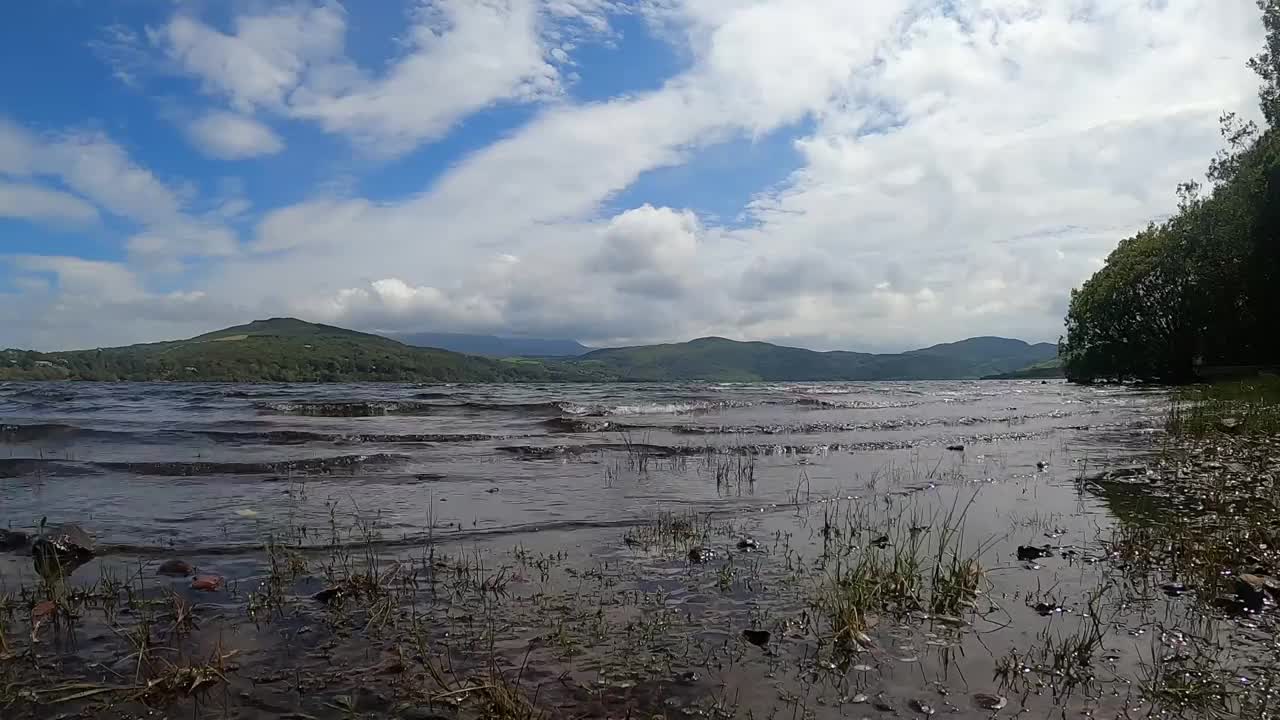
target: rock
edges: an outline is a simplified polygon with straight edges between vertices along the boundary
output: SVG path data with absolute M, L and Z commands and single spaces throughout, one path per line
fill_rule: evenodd
M 770 642 L 771 634 L 769 631 L 759 630 L 752 630 L 743 630 L 743 637 L 750 643 L 757 646 L 762 647 L 766 646 Z
M 178 559 L 172 559 L 166 561 L 159 566 L 157 570 L 157 575 L 172 577 L 188 577 L 194 573 L 194 568 L 188 562 Z
M 1053 556 L 1052 550 L 1047 546 L 1042 547 L 1026 546 L 1019 546 L 1017 549 L 1017 559 L 1020 561 L 1032 561 Z
M 1041 602 L 1032 606 L 1032 609 L 1042 616 L 1048 616 L 1057 613 L 1063 612 L 1063 608 L 1059 605 Z
M 994 711 L 1002 709 L 1007 705 L 1007 699 L 1000 695 L 984 693 L 975 693 L 972 697 L 975 706 L 983 710 Z
M 45 600 L 36 604 L 32 610 L 32 624 L 38 624 L 53 619 L 56 613 L 57 607 L 53 601 L 49 600 Z
M 1049 464 L 1045 461 L 1042 460 L 1037 462 L 1036 466 L 1039 471 L 1043 471 L 1047 469 L 1048 465 Z
M 190 587 L 195 590 L 209 592 L 217 591 L 222 587 L 223 581 L 222 577 L 214 575 L 195 576 Z
M 80 526 L 73 524 L 66 524 L 45 529 L 32 545 L 32 553 L 37 571 L 41 574 L 47 576 L 51 574 L 68 574 L 94 557 L 94 542 Z
M 323 603 L 328 604 L 341 597 L 344 592 L 342 588 L 338 586 L 335 586 L 323 589 L 311 596 L 313 600 Z
M 737 546 L 739 550 L 748 551 L 758 550 L 759 546 L 756 540 L 749 538 L 743 538 L 738 542 Z
M 871 540 L 869 544 L 883 550 L 890 545 L 890 538 L 886 535 L 882 535 L 872 540 Z
M 1266 601 L 1267 587 L 1269 578 L 1251 574 L 1242 574 L 1236 577 L 1235 595 L 1248 610 L 1257 611 L 1263 609 Z
M 26 548 L 30 542 L 30 538 L 27 533 L 19 531 L 0 529 L 0 552 L 11 552 L 21 550 Z
M 1237 435 L 1242 431 L 1241 421 L 1237 418 L 1231 417 L 1226 417 L 1218 420 L 1215 425 L 1218 430 L 1226 434 Z
M 695 547 L 689 551 L 688 556 L 689 561 L 696 564 L 703 564 L 715 558 L 715 551 L 702 547 Z
M 919 700 L 912 700 L 909 705 L 913 711 L 928 716 L 934 715 L 936 711 L 931 705 Z
M 489 494 L 495 494 L 501 491 L 500 490 L 500 489 L 496 487 L 492 487 L 485 490 L 485 492 Z
M 962 452 L 965 450 L 965 446 L 962 444 L 953 444 L 955 445 L 950 445 L 945 448 L 949 451 L 953 451 Z
M 352 694 L 352 704 L 355 710 L 360 713 L 380 712 L 390 706 L 390 702 L 385 696 L 378 692 L 363 686 L 357 686 Z

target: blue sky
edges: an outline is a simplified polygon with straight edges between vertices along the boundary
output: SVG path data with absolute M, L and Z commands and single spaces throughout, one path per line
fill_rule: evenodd
M 1244 63 L 1262 37 L 1251 0 L 1118 0 L 1104 8 L 1080 0 L 887 0 L 876 4 L 828 0 L 456 0 L 362 3 L 316 0 L 205 2 L 51 0 L 5 7 L 0 29 L 0 287 L 0 346 L 83 347 L 185 336 L 258 317 L 286 315 L 374 330 L 456 331 L 572 337 L 596 344 L 679 340 L 710 334 L 832 348 L 892 350 L 984 334 L 1056 340 L 1066 293 L 1092 272 L 1120 238 L 1171 210 L 1176 182 L 1199 175 L 1217 147 L 1216 117 L 1227 109 L 1254 116 L 1256 84 Z

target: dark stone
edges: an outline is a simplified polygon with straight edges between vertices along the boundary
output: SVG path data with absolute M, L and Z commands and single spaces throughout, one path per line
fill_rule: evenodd
M 950 445 L 945 448 L 949 451 L 953 451 L 962 452 L 965 450 L 965 446 L 962 444 L 953 444 L 955 445 Z
M 688 556 L 689 561 L 696 564 L 701 564 L 709 561 L 715 558 L 715 551 L 701 547 L 695 547 L 689 551 Z
M 80 526 L 73 524 L 66 524 L 45 529 L 32 545 L 32 553 L 37 572 L 45 576 L 61 574 L 66 575 L 93 558 L 95 554 L 93 541 Z
M 335 586 L 320 590 L 320 591 L 311 596 L 313 600 L 327 604 L 339 598 L 343 595 L 343 588 Z
M 1235 594 L 1244 607 L 1252 611 L 1261 611 L 1265 605 L 1269 579 L 1274 585 L 1275 581 L 1265 577 L 1251 574 L 1242 574 L 1236 577 Z
M 1047 462 L 1042 460 L 1037 462 L 1037 468 L 1040 472 L 1046 470 L 1048 466 Z
M 24 549 L 30 544 L 30 536 L 25 532 L 0 529 L 0 552 L 11 552 Z
M 869 544 L 880 549 L 884 549 L 890 545 L 890 538 L 886 535 L 882 535 L 872 540 L 871 540 Z
M 178 559 L 172 559 L 166 561 L 159 566 L 157 570 L 157 575 L 172 577 L 187 577 L 194 574 L 194 567 L 185 561 Z
M 490 494 L 494 494 L 500 492 L 500 489 L 496 487 L 488 488 L 485 492 Z
M 771 634 L 769 631 L 759 630 L 749 630 L 743 630 L 743 637 L 750 643 L 757 646 L 762 647 L 766 646 L 770 642 Z
M 1063 608 L 1055 604 L 1045 603 L 1041 602 L 1034 605 L 1032 607 L 1037 613 L 1043 616 L 1049 616 L 1053 614 L 1062 612 Z
M 378 692 L 363 686 L 357 686 L 352 694 L 352 705 L 356 711 L 362 713 L 383 711 L 390 706 L 390 702 L 385 696 Z
M 1020 561 L 1032 561 L 1053 556 L 1052 550 L 1047 546 L 1042 547 L 1026 546 L 1019 546 L 1017 549 L 1017 559 Z
M 749 538 L 743 538 L 738 542 L 737 546 L 739 550 L 748 551 L 758 550 L 759 546 L 756 540 Z
M 1236 435 L 1240 434 L 1242 429 L 1241 422 L 1238 418 L 1230 417 L 1218 419 L 1216 425 L 1217 429 L 1222 432 L 1227 434 Z

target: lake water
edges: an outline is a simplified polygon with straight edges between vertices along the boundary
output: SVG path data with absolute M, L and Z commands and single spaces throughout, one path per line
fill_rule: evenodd
M 963 717 L 988 717 L 966 699 L 976 691 L 1000 692 L 1038 718 L 1053 709 L 1120 711 L 1114 687 L 1060 705 L 1051 694 L 1002 688 L 993 678 L 1009 651 L 1033 646 L 1048 624 L 1069 621 L 1039 616 L 1032 607 L 1052 588 L 1057 602 L 1078 609 L 1100 571 L 1081 561 L 1115 520 L 1104 501 L 1081 491 L 1076 479 L 1152 451 L 1168 400 L 1160 391 L 1074 386 L 1054 381 L 777 384 L 440 385 L 0 384 L 0 526 L 34 531 L 41 520 L 82 524 L 99 544 L 99 557 L 74 575 L 91 582 L 104 568 L 144 568 L 175 556 L 228 579 L 228 593 L 197 597 L 229 618 L 264 577 L 264 537 L 286 538 L 302 550 L 324 546 L 322 529 L 338 521 L 375 527 L 381 563 L 428 549 L 486 558 L 486 567 L 511 567 L 506 625 L 489 640 L 512 667 L 529 666 L 522 680 L 563 711 L 578 706 L 605 718 L 636 712 L 724 713 L 725 717 L 890 717 L 870 704 L 879 701 L 907 717 L 925 714 L 917 705 Z M 853 518 L 855 506 L 866 524 L 910 518 L 936 536 L 948 508 L 966 507 L 960 532 L 969 548 L 980 548 L 990 606 L 955 637 L 902 621 L 877 623 L 867 663 L 836 663 L 813 597 L 829 567 L 816 565 L 836 511 Z M 633 539 L 664 512 L 700 515 L 724 530 L 702 535 L 715 560 L 692 564 L 684 551 L 646 548 Z M 583 598 L 583 577 L 592 577 L 604 629 L 576 629 L 575 652 L 545 648 L 548 596 Z M 255 684 L 241 686 L 230 715 L 268 718 L 281 708 L 323 717 L 326 705 L 297 694 L 257 702 L 245 698 L 280 691 Z M 242 639 L 246 666 L 280 661 L 258 627 L 248 625 L 226 633 Z M 0 586 L 12 588 L 36 582 L 29 555 L 0 555 Z M 667 617 L 686 648 L 680 656 L 670 641 L 632 635 L 637 618 Z M 739 642 L 746 627 L 769 628 L 773 638 L 768 653 Z M 1016 546 L 1053 544 L 1056 559 L 1020 563 Z M 641 656 L 666 658 L 642 671 L 618 664 Z M 1110 658 L 1119 668 L 1136 663 L 1135 649 Z M 295 590 L 300 603 L 318 587 L 304 578 Z M 529 570 L 529 557 L 557 558 L 538 573 Z M 760 544 L 761 553 L 739 552 L 744 536 Z M 95 656 L 105 667 L 120 659 L 104 648 Z M 328 692 L 349 692 L 336 677 Z

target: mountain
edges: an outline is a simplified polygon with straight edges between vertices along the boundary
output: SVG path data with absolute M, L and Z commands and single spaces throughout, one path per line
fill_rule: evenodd
M 431 382 L 560 381 L 607 379 L 593 375 L 589 369 L 537 362 L 505 362 L 435 349 L 412 347 L 384 337 L 288 318 L 274 318 L 216 331 L 185 340 L 89 350 L 47 353 L 8 351 L 0 356 L 0 379 L 159 380 L 210 381 L 292 381 L 315 382 L 386 381 Z
M 569 362 L 590 365 L 593 370 L 615 372 L 621 379 L 637 381 L 684 380 L 723 381 L 915 380 L 924 379 L 976 379 L 989 374 L 1008 372 L 1056 357 L 1056 346 L 1046 343 L 1031 345 L 1019 340 L 989 337 L 982 337 L 896 354 L 875 354 L 839 351 L 819 352 L 758 342 L 740 342 L 711 336 L 684 343 L 596 350 Z
M 386 336 L 410 346 L 437 348 L 467 354 L 501 358 L 506 357 L 567 357 L 578 356 L 588 353 L 590 349 L 574 340 L 563 339 L 522 338 L 450 333 L 390 333 Z
M 595 350 L 575 358 L 546 359 L 518 358 L 496 359 L 407 345 L 386 337 L 289 318 L 274 318 L 216 331 L 185 340 L 78 351 L 44 353 L 16 350 L 0 352 L 0 380 L 20 379 L 332 382 L 371 381 L 429 382 L 720 381 L 776 381 L 966 379 L 1011 372 L 1056 359 L 1056 346 L 1000 338 L 982 337 L 896 354 L 814 351 L 759 342 L 741 342 L 712 337 L 683 343 Z

